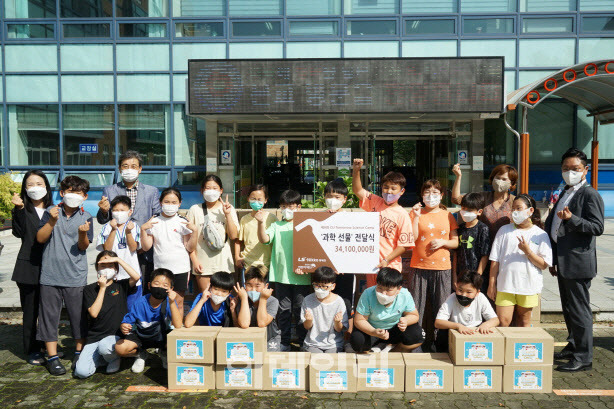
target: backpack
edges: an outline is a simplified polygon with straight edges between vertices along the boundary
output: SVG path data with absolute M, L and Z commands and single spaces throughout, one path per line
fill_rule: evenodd
M 170 321 L 166 315 L 167 303 L 167 298 L 161 304 L 160 309 L 161 307 L 160 313 L 162 318 L 162 322 L 155 322 L 150 325 L 151 326 L 145 327 L 142 326 L 137 323 L 135 326 L 135 332 L 141 339 L 153 342 L 162 342 L 166 339 L 166 335 L 171 329 L 171 325 Z
M 222 236 L 211 220 L 209 218 L 207 208 L 205 203 L 203 203 L 202 206 L 204 214 L 203 235 L 206 244 L 211 250 L 216 251 L 221 251 L 224 247 L 227 239 L 227 235 Z

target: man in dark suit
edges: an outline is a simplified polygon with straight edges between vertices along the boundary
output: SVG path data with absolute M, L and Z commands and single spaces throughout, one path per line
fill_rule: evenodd
M 129 197 L 131 201 L 132 218 L 141 226 L 154 216 L 160 213 L 161 209 L 159 201 L 159 190 L 155 187 L 140 182 L 138 178 L 142 170 L 142 159 L 139 153 L 135 151 L 127 151 L 119 156 L 119 168 L 122 180 L 115 184 L 104 188 L 102 197 L 98 204 L 97 220 L 100 224 L 104 224 L 111 220 L 112 216 L 111 213 L 110 202 L 117 196 L 124 195 Z M 139 251 L 139 262 L 143 276 L 143 285 L 134 288 L 142 288 L 144 293 L 148 292 L 147 282 L 149 282 L 150 275 L 153 270 L 153 258 L 152 251 L 146 252 Z
M 602 234 L 604 229 L 604 203 L 598 192 L 586 182 L 586 177 L 588 170 L 586 154 L 572 147 L 562 157 L 562 171 L 566 186 L 546 221 L 545 229 L 552 241 L 554 266 L 550 268 L 551 275 L 557 276 L 563 313 L 568 331 L 568 343 L 561 352 L 555 354 L 555 359 L 570 359 L 567 364 L 559 365 L 556 369 L 560 371 L 571 372 L 591 369 L 593 353 L 593 318 L 590 303 L 589 291 L 592 278 L 597 275 L 596 237 Z

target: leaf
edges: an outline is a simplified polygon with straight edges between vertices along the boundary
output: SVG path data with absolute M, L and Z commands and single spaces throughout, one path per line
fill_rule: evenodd
M 307 399 L 309 398 L 305 395 L 301 396 L 301 399 Z
M 258 393 L 256 392 L 253 393 L 254 396 L 258 396 Z
M 415 403 L 416 403 L 417 400 L 415 399 L 413 399 L 408 402 L 412 405 Z

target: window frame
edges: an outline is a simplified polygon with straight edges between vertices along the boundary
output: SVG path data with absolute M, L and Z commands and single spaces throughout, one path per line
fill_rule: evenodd
M 6 43 L 11 43 L 27 42 L 28 44 L 35 43 L 57 43 L 59 36 L 58 29 L 56 20 L 36 19 L 38 21 L 34 21 L 34 19 L 22 20 L 10 20 L 6 19 L 2 28 L 2 37 Z M 8 25 L 49 25 L 53 26 L 54 34 L 52 38 L 10 38 L 8 34 L 9 34 Z
M 448 39 L 457 38 L 459 35 L 459 21 L 458 17 L 454 16 L 445 16 L 440 17 L 430 16 L 413 16 L 409 17 L 402 18 L 402 37 L 405 39 L 409 38 L 410 39 L 426 38 L 431 39 Z M 452 33 L 422 34 L 409 34 L 407 31 L 407 26 L 408 22 L 414 20 L 431 20 L 452 21 L 454 24 L 454 32 Z
M 354 40 L 361 39 L 374 39 L 387 40 L 395 38 L 397 40 L 401 38 L 401 30 L 399 30 L 399 18 L 397 14 L 396 16 L 382 17 L 345 17 L 343 24 L 343 30 L 342 37 L 348 39 Z M 395 24 L 395 34 L 369 34 L 365 35 L 353 34 L 348 34 L 348 23 L 357 21 L 393 21 Z
M 460 22 L 460 35 L 464 38 L 473 38 L 478 39 L 486 37 L 490 37 L 488 39 L 506 38 L 513 37 L 518 37 L 517 29 L 518 30 L 517 24 L 519 24 L 515 15 L 507 15 L 503 14 L 499 15 L 485 15 L 481 16 L 477 15 L 462 16 Z M 505 19 L 512 20 L 512 32 L 508 33 L 465 33 L 465 22 L 473 20 L 493 20 L 495 19 Z
M 285 31 L 285 36 L 292 39 L 294 42 L 297 39 L 305 40 L 306 41 L 311 38 L 320 40 L 325 39 L 329 39 L 333 38 L 338 39 L 342 37 L 341 30 L 344 24 L 341 18 L 320 19 L 310 18 L 289 18 L 286 20 Z M 298 35 L 290 33 L 290 25 L 295 22 L 333 22 L 337 23 L 337 33 L 333 35 L 324 34 L 320 34 Z
M 284 38 L 285 28 L 285 18 L 265 18 L 261 19 L 251 18 L 244 18 L 239 19 L 237 18 L 233 18 L 229 19 L 228 36 L 229 39 L 244 41 L 247 40 L 256 40 L 260 42 L 267 42 L 270 40 L 279 40 Z M 235 23 L 268 23 L 266 22 L 279 23 L 280 25 L 280 35 L 260 36 L 243 36 L 239 35 L 235 36 L 233 30 Z
M 171 24 L 173 29 L 172 36 L 173 41 L 185 41 L 194 42 L 194 40 L 206 40 L 206 42 L 215 42 L 226 41 L 229 36 L 227 24 L 228 20 L 212 19 L 208 19 L 196 20 L 193 18 L 188 19 L 172 19 Z M 208 23 L 222 23 L 222 35 L 220 36 L 205 37 L 201 36 L 185 37 L 180 37 L 176 36 L 176 32 L 177 24 L 191 24 Z

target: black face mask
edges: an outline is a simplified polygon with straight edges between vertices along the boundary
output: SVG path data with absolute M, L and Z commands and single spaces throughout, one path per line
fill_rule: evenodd
M 456 294 L 457 301 L 458 301 L 461 306 L 465 307 L 471 304 L 474 300 L 474 298 L 471 298 L 464 296 Z
M 165 288 L 159 287 L 150 287 L 150 292 L 151 296 L 158 300 L 162 300 L 166 299 L 167 295 L 167 291 Z

